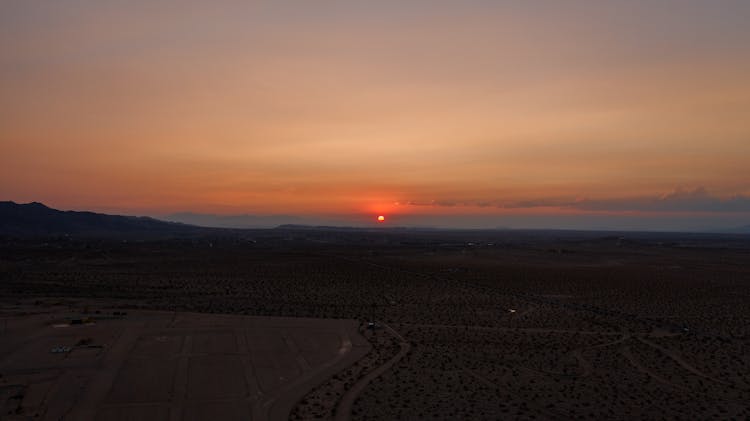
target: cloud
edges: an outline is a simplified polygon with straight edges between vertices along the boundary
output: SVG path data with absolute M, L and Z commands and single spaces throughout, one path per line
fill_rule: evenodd
M 703 186 L 693 189 L 678 188 L 666 194 L 655 197 L 646 197 L 600 200 L 584 200 L 572 206 L 584 210 L 622 211 L 683 212 L 750 212 L 750 197 L 739 195 L 723 198 L 711 195 Z
M 542 198 L 511 202 L 496 200 L 473 200 L 463 201 L 446 199 L 427 201 L 405 201 L 406 204 L 416 206 L 444 206 L 494 207 L 507 209 L 562 208 L 592 211 L 615 211 L 668 212 L 750 212 L 750 197 L 738 194 L 724 198 L 717 196 L 711 195 L 705 187 L 701 186 L 693 189 L 679 187 L 662 195 L 607 199 L 586 199 Z

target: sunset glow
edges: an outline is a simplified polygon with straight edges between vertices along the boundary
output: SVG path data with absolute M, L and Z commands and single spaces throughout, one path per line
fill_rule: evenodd
M 59 208 L 161 216 L 184 211 L 222 215 L 287 215 L 313 217 L 334 224 L 365 224 L 374 212 L 393 213 L 406 223 L 453 226 L 564 226 L 571 214 L 584 224 L 595 214 L 604 227 L 616 218 L 641 218 L 645 227 L 660 228 L 660 220 L 734 224 L 747 220 L 750 210 L 750 2 L 676 0 L 659 2 L 599 1 L 545 2 L 353 2 L 212 2 L 208 3 L 134 2 L 125 5 L 106 2 L 4 2 L 0 7 L 0 200 L 41 201 Z

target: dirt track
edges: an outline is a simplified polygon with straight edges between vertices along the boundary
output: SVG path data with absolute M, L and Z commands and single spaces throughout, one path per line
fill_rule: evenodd
M 383 364 L 368 373 L 363 377 L 350 389 L 344 394 L 339 403 L 336 412 L 335 421 L 345 421 L 351 419 L 352 408 L 355 401 L 359 396 L 373 380 L 383 374 L 401 360 L 410 351 L 411 346 L 405 339 L 389 326 L 383 326 L 388 332 L 399 340 L 400 350 L 395 356 Z

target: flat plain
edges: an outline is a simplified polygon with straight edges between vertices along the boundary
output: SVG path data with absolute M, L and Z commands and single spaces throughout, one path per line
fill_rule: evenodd
M 2 419 L 143 420 L 178 420 L 211 419 L 234 420 L 286 418 L 293 405 L 312 387 L 364 356 L 372 347 L 358 332 L 356 321 L 300 318 L 261 317 L 136 310 L 128 312 L 88 307 L 80 312 L 71 312 L 73 302 L 62 303 L 47 301 L 3 306 L 4 328 L 0 344 L 0 387 L 5 393 Z
M 67 404 L 67 415 L 93 414 L 100 419 L 495 419 L 630 419 L 634 418 L 745 419 L 750 413 L 750 238 L 740 235 L 617 233 L 548 231 L 462 231 L 280 229 L 248 231 L 240 235 L 157 241 L 111 241 L 60 237 L 34 240 L 3 239 L 0 261 L 4 329 L 0 365 L 3 414 L 29 420 L 40 407 L 55 415 Z M 54 324 L 89 316 L 95 324 L 55 329 Z M 354 344 L 344 358 L 336 360 L 347 336 Z M 51 348 L 68 345 L 73 351 L 57 355 Z M 82 400 L 68 397 L 80 382 Z M 272 394 L 294 382 L 294 392 Z M 118 311 L 128 315 L 103 320 Z M 264 404 L 273 395 L 279 404 Z M 69 385 L 55 393 L 55 384 Z

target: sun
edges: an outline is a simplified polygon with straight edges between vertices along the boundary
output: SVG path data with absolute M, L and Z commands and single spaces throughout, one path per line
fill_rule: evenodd
M 383 215 L 379 215 L 377 218 L 378 223 L 379 222 L 383 222 L 385 221 L 385 217 Z

